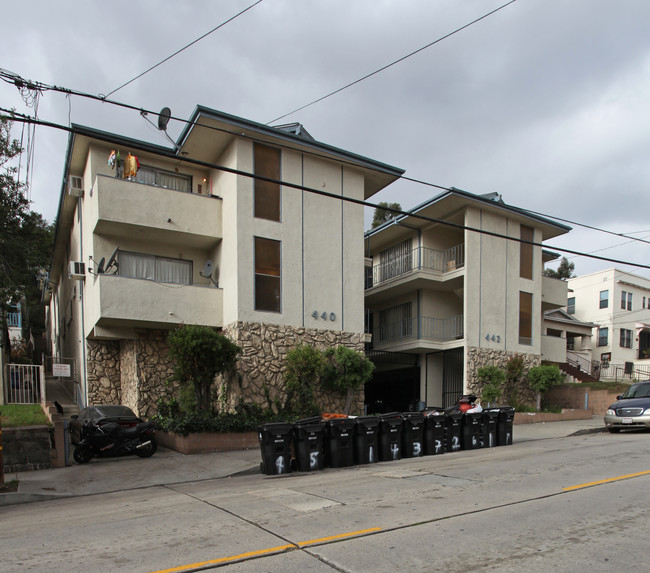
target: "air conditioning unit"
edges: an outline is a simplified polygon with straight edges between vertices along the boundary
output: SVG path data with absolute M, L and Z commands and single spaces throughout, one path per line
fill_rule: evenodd
M 69 195 L 76 197 L 83 197 L 84 192 L 83 185 L 83 178 L 78 176 L 69 176 Z
M 75 279 L 79 279 L 83 280 L 85 277 L 85 263 L 77 261 L 70 261 L 69 265 L 69 272 L 70 278 Z

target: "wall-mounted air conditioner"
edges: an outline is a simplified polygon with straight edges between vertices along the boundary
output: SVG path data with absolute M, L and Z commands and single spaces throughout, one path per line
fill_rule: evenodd
M 85 263 L 77 261 L 70 261 L 69 265 L 69 272 L 70 278 L 75 279 L 85 279 Z
M 83 185 L 83 178 L 78 176 L 69 176 L 69 195 L 77 197 L 83 197 L 84 192 Z

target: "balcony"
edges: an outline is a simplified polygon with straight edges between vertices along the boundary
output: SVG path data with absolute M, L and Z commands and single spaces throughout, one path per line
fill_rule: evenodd
M 373 349 L 384 350 L 397 347 L 411 350 L 422 347 L 435 348 L 437 343 L 445 343 L 464 339 L 464 315 L 458 315 L 447 318 L 437 318 L 421 316 L 403 320 L 398 322 L 382 325 L 374 329 L 373 336 Z
M 115 236 L 126 235 L 136 239 L 140 237 L 149 242 L 160 242 L 180 246 L 206 249 L 214 246 L 222 237 L 222 203 L 218 198 L 177 191 L 165 188 L 107 176 L 98 175 L 92 189 L 94 196 L 90 198 L 92 214 L 95 218 L 94 233 Z
M 567 305 L 567 282 L 563 280 L 550 277 L 542 276 L 542 310 L 546 311 L 551 309 L 563 307 Z
M 20 312 L 8 312 L 6 316 L 7 318 L 7 327 L 12 328 L 22 328 L 22 320 Z
M 89 328 L 121 327 L 130 328 L 142 327 L 153 328 L 164 328 L 181 324 L 199 324 L 216 327 L 223 326 L 223 291 L 217 288 L 194 285 L 182 285 L 156 282 L 151 280 L 133 279 L 116 275 L 98 275 L 96 282 L 87 285 L 85 292 L 88 312 Z
M 464 266 L 464 243 L 442 251 L 423 247 L 418 247 L 405 254 L 372 266 L 372 276 L 368 269 L 365 283 L 367 289 L 379 286 L 404 276 L 416 273 L 420 271 L 426 271 L 440 275 L 454 271 Z

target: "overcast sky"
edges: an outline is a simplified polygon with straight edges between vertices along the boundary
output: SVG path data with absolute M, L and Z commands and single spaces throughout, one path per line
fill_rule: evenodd
M 409 177 L 480 194 L 498 191 L 506 203 L 650 241 L 650 32 L 650 3 L 646 0 L 518 0 L 494 14 L 361 83 L 287 117 L 279 123 L 300 122 L 318 140 L 404 169 Z M 323 96 L 446 35 L 506 3 L 502 0 L 266 0 L 114 95 L 111 99 L 153 111 L 168 105 L 175 117 L 188 118 L 197 104 L 265 123 Z M 131 1 L 115 0 L 109 2 L 31 0 L 3 10 L 3 44 L 0 67 L 28 79 L 94 94 L 108 93 L 250 5 L 254 0 Z M 67 125 L 68 121 L 164 145 L 168 142 L 136 112 L 88 99 L 47 92 L 39 98 L 38 118 Z M 40 126 L 36 131 L 31 192 L 34 209 L 52 221 L 56 215 L 68 134 Z M 650 266 L 650 244 L 574 227 L 572 233 L 548 242 L 549 248 L 566 248 Z M 395 201 L 407 210 L 437 194 L 440 190 L 402 180 L 372 198 L 372 202 Z M 648 278 L 650 270 L 569 256 L 580 275 L 616 266 Z M 0 81 L 0 107 L 32 114 L 15 87 Z M 167 131 L 175 140 L 184 126 L 172 120 Z M 14 137 L 21 136 L 20 125 L 14 126 Z

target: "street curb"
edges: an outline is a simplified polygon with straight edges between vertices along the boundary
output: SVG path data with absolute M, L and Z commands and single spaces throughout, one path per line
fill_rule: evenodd
M 598 433 L 606 432 L 607 428 L 605 426 L 601 426 L 603 427 L 592 428 L 580 430 L 572 434 L 569 435 L 571 436 L 578 436 L 591 434 Z

